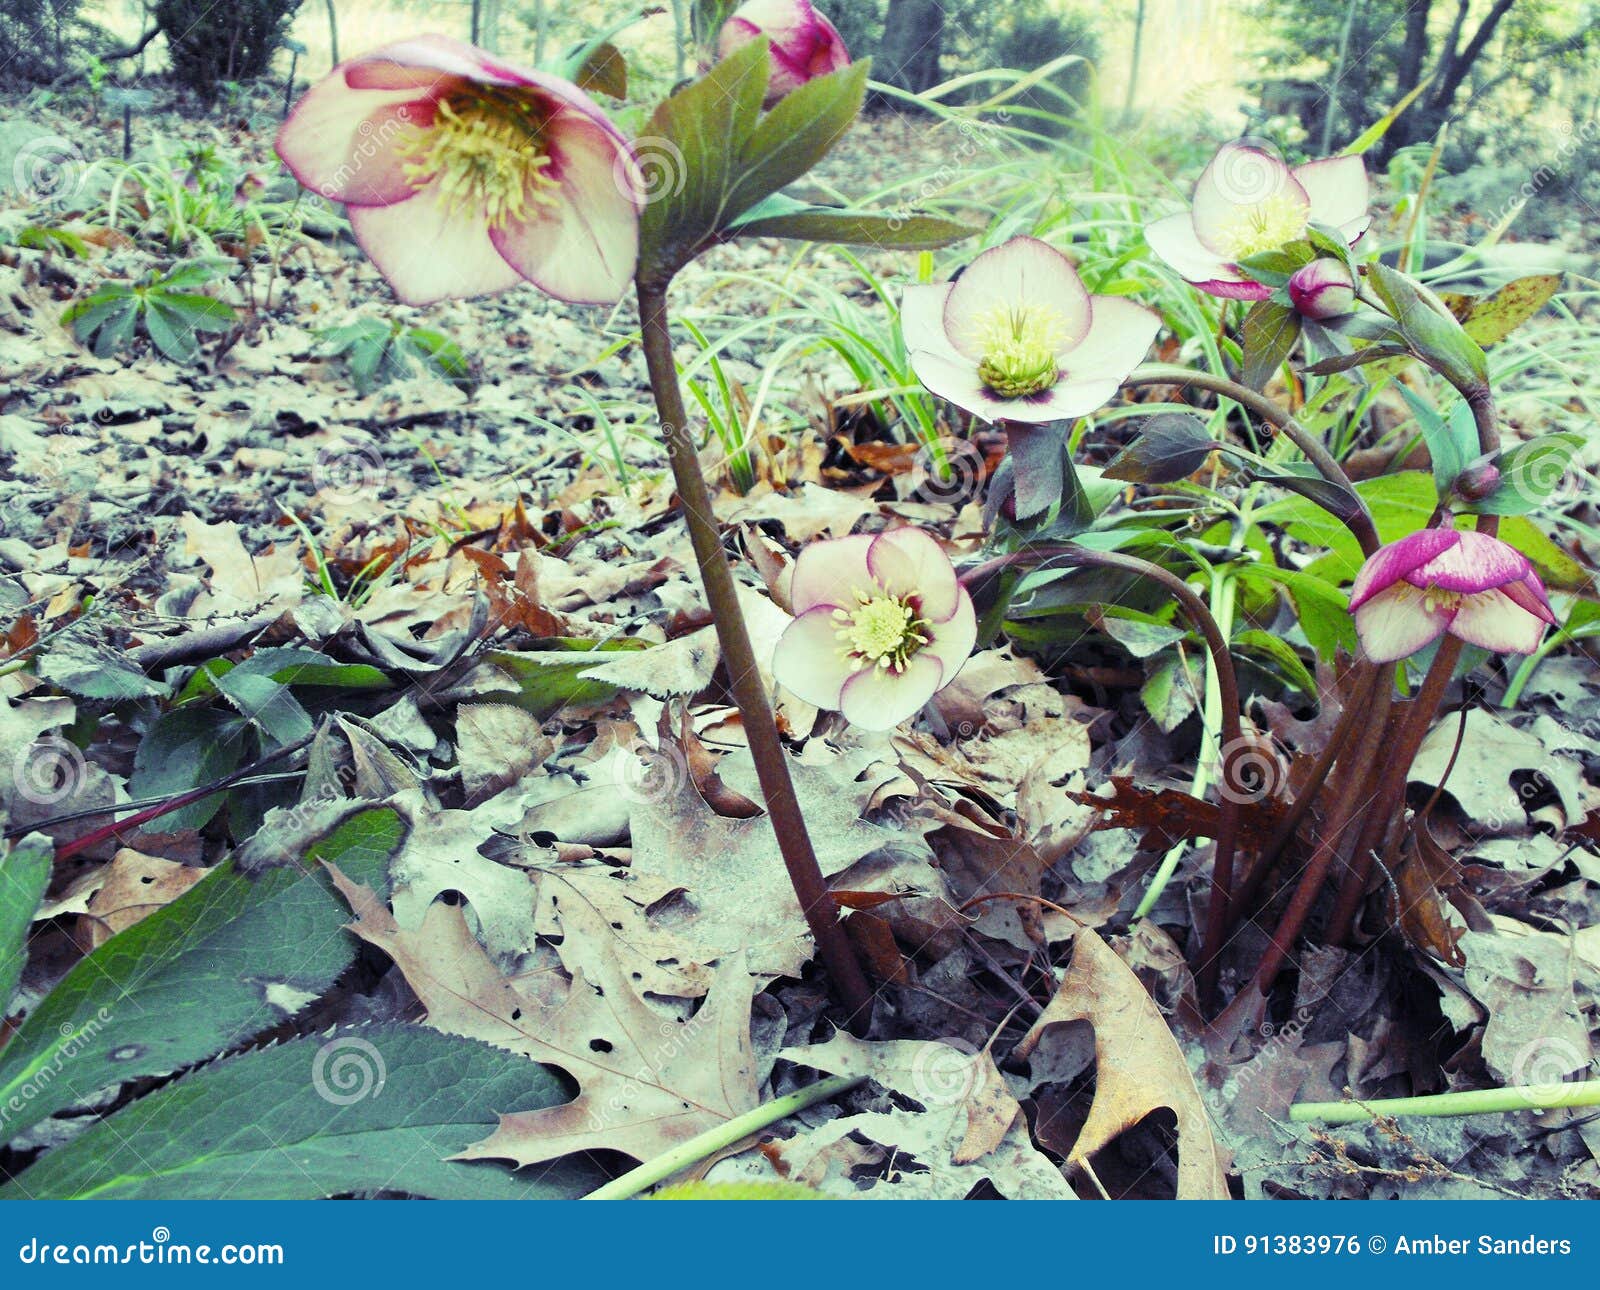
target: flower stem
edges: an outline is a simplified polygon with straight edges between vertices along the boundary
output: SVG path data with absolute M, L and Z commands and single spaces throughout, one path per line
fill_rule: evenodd
M 639 282 L 638 291 L 643 347 L 664 441 L 707 601 L 713 616 L 727 676 L 741 716 L 769 818 L 794 891 L 816 943 L 835 995 L 846 1011 L 848 1028 L 860 1033 L 870 1021 L 871 991 L 823 876 L 796 795 L 770 703 L 738 601 L 737 590 L 689 427 L 673 355 L 665 287 Z
M 769 1102 L 702 1133 L 648 1161 L 585 1196 L 584 1200 L 625 1200 L 735 1143 L 818 1102 L 837 1096 L 865 1082 L 866 1076 L 830 1076 L 795 1092 Z
M 1380 544 L 1371 513 L 1344 469 L 1320 439 L 1298 423 L 1290 413 L 1273 400 L 1247 387 L 1222 376 L 1169 364 L 1148 364 L 1140 367 L 1123 382 L 1124 387 L 1155 384 L 1192 385 L 1225 396 L 1266 421 L 1293 443 L 1325 479 L 1347 493 L 1353 500 L 1355 511 L 1349 514 L 1335 512 L 1351 531 L 1365 555 L 1371 555 Z
M 1515 1112 L 1540 1112 L 1551 1109 L 1600 1106 L 1600 1080 L 1544 1086 L 1522 1085 L 1410 1097 L 1347 1102 L 1295 1103 L 1288 1109 L 1291 1123 L 1319 1122 L 1334 1125 L 1358 1123 L 1383 1116 L 1427 1116 L 1432 1117 Z
M 961 574 L 961 582 L 969 587 L 992 573 L 1023 563 L 1058 559 L 1070 565 L 1118 569 L 1154 581 L 1174 595 L 1188 620 L 1206 640 L 1220 697 L 1221 763 L 1218 775 L 1219 815 L 1206 927 L 1197 951 L 1197 986 L 1203 1003 L 1214 994 L 1220 966 L 1220 953 L 1231 915 L 1233 861 L 1238 839 L 1241 793 L 1229 764 L 1247 751 L 1242 735 L 1240 694 L 1228 642 L 1206 603 L 1183 579 L 1155 563 L 1122 553 L 1097 551 L 1071 544 L 1043 544 L 987 561 Z

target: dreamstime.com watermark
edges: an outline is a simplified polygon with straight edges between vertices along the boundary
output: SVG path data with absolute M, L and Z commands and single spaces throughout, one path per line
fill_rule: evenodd
M 146 1265 L 173 1266 L 198 1265 L 236 1266 L 282 1266 L 286 1263 L 284 1245 L 273 1243 L 225 1243 L 219 1246 L 173 1242 L 169 1228 L 158 1225 L 152 1231 L 149 1239 L 123 1245 L 102 1242 L 91 1245 L 84 1242 L 63 1243 L 33 1237 L 18 1249 L 19 1263 L 32 1266 L 123 1266 Z
M 22 1083 L 11 1090 L 0 1103 L 0 1127 L 4 1126 L 10 1118 L 22 1114 L 25 1108 L 60 1076 L 73 1059 L 88 1049 L 113 1017 L 109 1008 L 101 1007 L 95 1015 L 82 1024 L 67 1022 L 60 1026 L 61 1042 Z

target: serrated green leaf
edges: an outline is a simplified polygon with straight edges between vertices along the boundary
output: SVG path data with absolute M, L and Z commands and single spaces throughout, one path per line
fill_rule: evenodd
M 1300 334 L 1301 324 L 1300 314 L 1295 309 L 1271 300 L 1260 300 L 1250 307 L 1243 322 L 1243 382 L 1252 389 L 1262 390 L 1286 360 Z
M 1487 384 L 1487 361 L 1482 349 L 1452 316 L 1415 282 L 1404 274 L 1379 262 L 1368 265 L 1368 278 L 1414 352 L 1462 390 Z
M 217 780 L 235 770 L 242 762 L 248 731 L 245 721 L 217 708 L 205 707 L 183 707 L 164 714 L 138 744 L 128 791 L 138 799 L 172 797 Z M 203 828 L 225 804 L 225 795 L 219 793 L 162 816 L 162 828 L 174 831 Z
M 1315 698 L 1318 692 L 1314 677 L 1291 645 L 1280 637 L 1258 629 L 1247 629 L 1235 633 L 1229 647 L 1250 654 L 1258 654 L 1270 660 L 1288 683 L 1309 697 Z
M 182 316 L 164 306 L 158 299 L 147 297 L 144 315 L 145 326 L 154 345 L 166 357 L 174 362 L 185 363 L 192 361 L 198 351 L 198 345 L 192 328 L 188 327 Z
M 1497 343 L 1539 312 L 1560 289 L 1561 275 L 1531 275 L 1507 283 L 1489 296 L 1474 300 L 1466 297 L 1448 295 L 1443 298 L 1468 335 L 1479 344 L 1486 347 Z
M 53 863 L 53 844 L 46 836 L 35 834 L 19 840 L 0 856 L 0 1019 L 5 1016 L 26 962 L 28 931 L 50 880 Z M 4 1116 L 4 1107 L 0 1104 L 0 1117 Z
M 548 648 L 528 652 L 491 651 L 485 660 L 512 681 L 514 689 L 475 695 L 480 702 L 511 702 L 544 720 L 568 704 L 600 704 L 621 693 L 618 687 L 583 673 L 590 672 L 612 651 L 647 648 L 645 644 L 630 638 L 596 646 L 594 642 L 578 640 L 544 642 Z
M 74 636 L 52 645 L 39 662 L 39 675 L 61 689 L 76 696 L 115 703 L 164 695 L 169 691 L 166 685 L 145 675 L 135 664 L 98 642 Z
M 1147 712 L 1164 733 L 1171 733 L 1196 710 L 1197 702 L 1194 686 L 1179 658 L 1173 655 L 1156 662 L 1149 672 L 1140 692 L 1140 698 Z
M 359 1192 L 391 1192 L 436 1199 L 528 1199 L 577 1197 L 605 1180 L 598 1169 L 582 1162 L 519 1175 L 492 1163 L 448 1161 L 498 1123 L 497 1112 L 536 1111 L 568 1100 L 560 1082 L 543 1067 L 486 1044 L 443 1034 L 425 1027 L 391 1024 L 351 1028 L 296 1040 L 206 1066 L 135 1102 L 44 1157 L 0 1191 L 0 1199 L 313 1199 Z
M 864 99 L 869 63 L 866 59 L 812 80 L 786 95 L 763 116 L 760 111 L 770 70 L 767 40 L 759 38 L 713 65 L 710 71 L 661 104 L 642 133 L 637 150 L 653 197 L 641 214 L 640 280 L 660 287 L 695 256 L 727 234 L 732 224 L 751 208 L 806 173 L 829 152 L 855 118 Z
M 1573 431 L 1540 436 L 1515 446 L 1501 455 L 1498 464 L 1501 480 L 1489 496 L 1466 502 L 1461 509 L 1474 513 L 1507 516 L 1526 514 L 1536 509 L 1551 496 L 1571 469 L 1572 461 L 1585 442 L 1584 437 Z
M 638 149 L 648 190 L 653 194 L 640 219 L 640 277 L 664 282 L 714 239 L 726 221 L 743 212 L 725 209 L 735 163 L 756 125 L 770 70 L 767 41 L 758 39 L 713 65 L 709 72 L 660 103 L 640 136 Z
M 1429 453 L 1436 486 L 1440 497 L 1448 496 L 1456 479 L 1477 454 L 1478 442 L 1477 429 L 1465 400 L 1457 400 L 1450 416 L 1443 416 L 1419 394 L 1402 382 L 1396 382 L 1395 387 L 1410 407 L 1416 419 Z M 1463 409 L 1466 413 L 1465 421 L 1459 414 Z
M 280 850 L 274 837 L 265 831 L 244 852 L 220 865 L 182 896 L 107 941 L 79 962 L 26 1019 L 0 1054 L 0 1131 L 11 1136 L 111 1085 L 184 1069 L 280 1023 L 325 991 L 354 959 L 356 945 L 344 928 L 348 915 L 320 864 L 326 860 L 360 881 L 386 886 L 386 865 L 403 840 L 403 823 L 392 809 L 372 809 L 351 815 L 301 853 Z

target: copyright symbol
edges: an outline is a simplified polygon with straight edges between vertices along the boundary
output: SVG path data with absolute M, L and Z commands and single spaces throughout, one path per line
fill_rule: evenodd
M 1376 1254 L 1380 1254 L 1384 1253 L 1387 1247 L 1387 1241 L 1381 1236 L 1371 1236 L 1367 1243 L 1367 1247 L 1370 1253 Z

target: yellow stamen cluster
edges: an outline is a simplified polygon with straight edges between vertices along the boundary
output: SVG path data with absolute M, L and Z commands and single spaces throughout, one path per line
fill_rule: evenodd
M 1282 190 L 1257 202 L 1242 206 L 1227 224 L 1212 237 L 1219 251 L 1235 261 L 1266 251 L 1275 249 L 1300 238 L 1307 229 L 1307 212 L 1304 204 L 1292 191 Z
M 1021 398 L 1044 391 L 1055 384 L 1059 376 L 1058 356 L 1069 335 L 1063 315 L 1048 306 L 1024 304 L 1020 305 L 998 305 L 978 315 L 973 324 L 972 335 L 981 355 L 978 375 L 987 387 L 1003 398 Z
M 833 619 L 840 624 L 836 633 L 848 658 L 898 672 L 903 671 L 911 657 L 929 643 L 928 623 L 919 618 L 906 597 L 896 597 L 877 587 L 870 590 L 857 590 L 855 609 L 835 609 Z
M 405 178 L 418 188 L 435 182 L 448 209 L 481 214 L 492 228 L 523 222 L 531 215 L 530 207 L 556 204 L 556 182 L 542 172 L 551 162 L 544 148 L 544 115 L 536 104 L 511 98 L 462 96 L 439 104 L 433 125 L 416 133 L 405 145 Z
M 1432 613 L 1442 609 L 1456 609 L 1465 597 L 1465 593 L 1447 591 L 1434 586 L 1430 586 L 1422 591 L 1423 606 L 1426 612 Z

